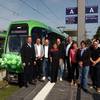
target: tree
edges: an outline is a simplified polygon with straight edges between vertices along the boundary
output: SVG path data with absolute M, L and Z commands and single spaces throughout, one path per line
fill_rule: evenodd
M 94 34 L 94 38 L 99 39 L 100 39 L 100 26 L 99 26 L 95 35 Z

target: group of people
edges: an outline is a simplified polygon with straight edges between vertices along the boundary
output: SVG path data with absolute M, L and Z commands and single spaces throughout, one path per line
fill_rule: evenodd
M 87 46 L 87 44 L 85 41 L 81 41 L 79 48 L 77 42 L 75 42 L 73 41 L 71 36 L 68 36 L 65 42 L 66 43 L 62 43 L 61 39 L 59 38 L 56 39 L 55 44 L 54 42 L 51 46 L 49 39 L 46 38 L 44 41 L 44 44 L 41 44 L 41 39 L 39 38 L 37 38 L 35 44 L 33 44 L 32 38 L 30 35 L 27 39 L 26 43 L 23 45 L 20 51 L 22 60 L 23 70 L 23 83 L 22 80 L 19 76 L 19 83 L 22 87 L 23 84 L 25 87 L 28 87 L 28 84 L 36 84 L 36 79 L 44 81 L 47 79 L 51 81 L 51 83 L 57 82 L 58 77 L 60 81 L 63 81 L 64 73 L 65 72 L 67 72 L 67 78 L 69 81 L 71 85 L 76 85 L 80 83 L 80 86 L 86 91 L 88 88 L 88 78 L 90 77 L 91 80 L 93 84 L 92 83 L 93 88 L 95 85 L 97 92 L 100 92 L 100 53 L 99 40 L 96 40 L 96 39 L 92 41 L 91 45 Z

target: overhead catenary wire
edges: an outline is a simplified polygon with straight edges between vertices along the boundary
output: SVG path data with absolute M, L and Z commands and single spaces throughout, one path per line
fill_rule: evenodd
M 23 0 L 18 0 L 20 1 L 27 6 L 32 9 L 32 10 L 40 15 L 48 20 L 48 21 L 52 21 L 53 23 L 52 24 L 57 22 L 51 20 L 51 19 L 41 12 L 32 6 L 27 2 Z
M 1 7 L 7 10 L 13 14 L 14 16 L 25 17 L 23 15 L 17 12 L 16 11 L 9 8 L 1 4 L 0 3 L 0 7 Z
M 49 11 L 52 15 L 60 21 L 61 19 L 53 12 L 43 0 L 39 0 Z
M 35 8 L 33 8 L 30 4 L 23 0 L 18 0 L 20 1 L 29 7 L 34 11 L 46 18 L 49 19 L 49 18 L 39 11 Z
M 20 1 L 24 4 L 26 5 L 34 11 L 39 14 L 45 18 L 49 21 L 53 23 L 51 24 L 57 25 L 58 25 L 56 21 L 54 20 L 55 21 L 52 20 L 44 14 L 32 6 L 27 2 L 24 0 L 18 0 Z M 0 4 L 0 7 L 5 9 L 12 13 L 14 16 L 18 16 L 21 17 L 19 16 L 23 17 L 21 12 L 21 15 L 20 13 L 15 11 L 15 10 L 5 6 L 6 5 Z M 7 20 L 5 21 L 10 21 L 12 20 L 5 17 L 0 17 L 0 19 Z M 57 24 L 55 24 L 55 23 L 56 23 Z
M 11 9 L 10 9 L 7 7 L 1 4 L 0 3 L 0 7 L 1 7 L 9 11 L 18 16 L 20 16 L 18 15 L 20 14 L 15 11 Z

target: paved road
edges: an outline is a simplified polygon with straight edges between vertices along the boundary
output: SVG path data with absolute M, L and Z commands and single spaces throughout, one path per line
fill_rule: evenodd
M 44 82 L 40 82 L 38 81 L 36 86 L 33 86 L 31 84 L 28 88 L 24 88 L 24 87 L 20 89 L 6 100 L 100 100 L 100 94 L 97 94 L 94 89 L 89 89 L 89 92 L 87 93 L 85 92 L 81 89 L 76 86 L 70 86 L 70 84 L 66 81 L 59 82 L 59 81 L 55 84 L 56 83 L 47 82 L 49 81 Z

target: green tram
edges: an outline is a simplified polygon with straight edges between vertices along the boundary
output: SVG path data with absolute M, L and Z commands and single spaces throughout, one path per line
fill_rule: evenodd
M 8 81 L 11 81 L 15 79 L 16 75 L 22 71 L 21 61 L 20 54 L 20 50 L 22 46 L 25 41 L 27 36 L 32 36 L 33 41 L 34 43 L 37 37 L 41 38 L 42 42 L 44 39 L 45 38 L 49 38 L 51 45 L 56 39 L 57 38 L 61 38 L 63 41 L 65 37 L 64 36 L 61 32 L 50 27 L 46 25 L 45 24 L 38 21 L 32 20 L 24 20 L 22 21 L 16 21 L 11 23 L 8 30 L 7 35 L 7 37 L 5 41 L 4 53 L 5 53 L 2 59 L 3 63 L 2 66 L 6 66 L 5 67 L 7 71 L 7 77 Z
M 64 39 L 63 33 L 62 35 L 61 32 L 50 27 L 40 22 L 31 20 L 27 20 L 25 21 L 18 21 L 12 22 L 10 26 L 8 31 L 6 43 L 5 48 L 5 50 L 6 54 L 8 52 L 19 52 L 20 49 L 23 43 L 24 43 L 27 36 L 32 36 L 33 42 L 35 42 L 36 38 L 39 37 L 43 40 L 46 36 L 47 37 L 49 38 L 51 43 L 53 43 L 57 37 L 62 38 L 60 39 Z

